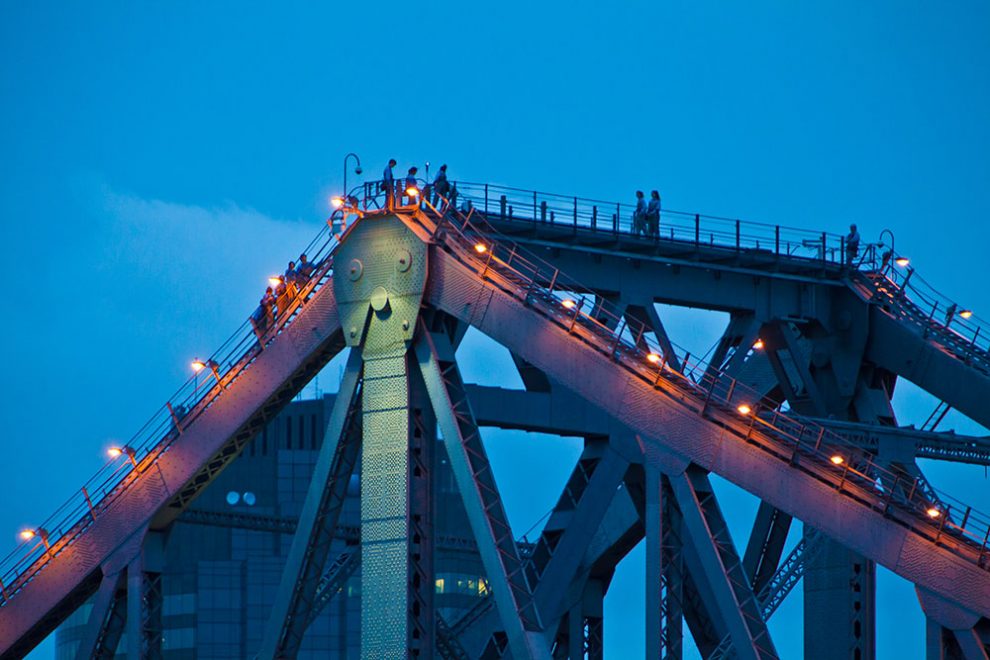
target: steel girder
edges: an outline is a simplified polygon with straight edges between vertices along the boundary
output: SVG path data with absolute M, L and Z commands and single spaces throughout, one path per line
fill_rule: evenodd
M 126 569 L 113 574 L 105 576 L 102 581 L 93 601 L 93 605 L 83 637 L 77 649 L 76 656 L 77 660 L 112 660 L 123 632 L 126 619 Z
M 552 388 L 547 392 L 517 390 L 467 383 L 466 388 L 479 425 L 567 436 L 608 435 L 616 423 L 600 409 L 587 407 L 582 398 L 562 387 Z M 909 427 L 902 427 L 815 417 L 815 422 L 825 426 L 836 433 L 851 446 L 876 455 L 882 450 L 907 462 L 919 457 L 978 465 L 990 465 L 990 438 L 957 434 L 951 431 L 927 431 Z
M 431 333 L 424 323 L 416 348 L 417 360 L 441 430 L 451 467 L 471 525 L 507 638 L 509 647 L 516 658 L 549 658 L 549 647 L 543 639 L 539 614 L 533 602 L 532 585 L 528 582 L 488 459 L 469 404 L 449 340 L 444 333 Z
M 801 468 L 771 457 L 739 437 L 745 435 L 732 418 L 720 418 L 717 424 L 706 422 L 631 373 L 617 367 L 611 357 L 570 335 L 565 327 L 547 322 L 546 318 L 527 309 L 527 302 L 507 284 L 497 286 L 481 279 L 455 258 L 437 249 L 434 254 L 429 302 L 481 330 L 546 372 L 553 379 L 563 383 L 647 437 L 660 438 L 674 452 L 734 482 L 772 504 L 818 528 L 849 547 L 867 555 L 914 582 L 990 614 L 990 577 L 975 565 L 954 556 L 875 510 L 808 476 Z
M 298 652 L 306 629 L 310 622 L 319 585 L 330 550 L 339 517 L 342 510 L 350 477 L 357 462 L 361 438 L 360 407 L 356 402 L 360 387 L 362 361 L 358 351 L 352 351 L 333 407 L 286 562 L 266 629 L 260 657 L 293 658 Z
M 71 545 L 63 548 L 28 582 L 0 608 L 0 657 L 18 657 L 27 653 L 98 588 L 101 581 L 100 565 L 121 547 L 122 542 L 150 521 L 152 529 L 165 529 L 266 424 L 280 411 L 343 346 L 332 286 L 323 286 L 309 299 L 291 323 L 254 357 L 250 366 L 173 441 L 169 449 L 147 464 L 140 462 L 131 485 L 93 519 L 79 522 L 87 528 Z

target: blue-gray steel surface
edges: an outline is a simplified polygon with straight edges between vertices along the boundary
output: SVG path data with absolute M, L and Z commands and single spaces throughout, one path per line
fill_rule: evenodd
M 982 538 L 973 547 L 956 531 L 949 549 L 946 529 L 936 521 L 923 522 L 925 513 L 896 505 L 900 513 L 892 519 L 885 491 L 877 492 L 872 477 L 867 482 L 850 479 L 849 467 L 829 469 L 827 455 L 820 469 L 803 456 L 796 464 L 790 459 L 802 453 L 796 445 L 778 444 L 773 427 L 756 426 L 754 418 L 708 404 L 701 408 L 691 401 L 704 400 L 704 392 L 690 386 L 665 393 L 655 387 L 668 378 L 662 371 L 648 369 L 649 363 L 639 351 L 626 354 L 621 336 L 606 344 L 609 333 L 591 332 L 571 321 L 573 311 L 561 306 L 560 298 L 537 302 L 531 293 L 532 280 L 512 273 L 496 278 L 505 269 L 509 248 L 497 250 L 493 241 L 488 250 L 498 255 L 484 258 L 472 254 L 469 240 L 453 255 L 436 251 L 432 275 L 431 303 L 475 326 L 599 406 L 649 437 L 661 439 L 670 449 L 723 476 L 910 579 L 990 614 L 990 576 L 977 565 Z M 931 543 L 936 533 L 944 537 L 940 545 Z M 641 368 L 653 374 L 651 381 L 640 375 Z M 478 280 L 476 273 L 486 273 L 486 279 Z M 625 367 L 617 370 L 615 359 Z

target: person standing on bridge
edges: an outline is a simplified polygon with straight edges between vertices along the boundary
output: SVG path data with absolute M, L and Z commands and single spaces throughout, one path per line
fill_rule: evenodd
M 386 194 L 386 207 L 390 208 L 392 206 L 392 202 L 394 191 L 394 176 L 393 169 L 398 162 L 392 157 L 383 172 L 383 178 L 381 186 Z
M 643 191 L 637 189 L 636 194 L 637 201 L 635 209 L 633 213 L 632 222 L 633 233 L 638 237 L 641 233 L 646 235 L 646 217 L 647 205 L 645 200 Z
M 418 198 L 418 185 L 416 176 L 418 172 L 418 168 L 414 166 L 408 169 L 403 192 L 408 196 L 408 204 L 411 205 L 416 203 Z M 414 194 L 410 194 L 411 190 Z
M 659 229 L 661 206 L 661 200 L 659 192 L 656 189 L 651 192 L 651 198 L 648 205 L 646 213 L 646 221 L 648 234 L 655 238 L 659 238 Z
M 306 253 L 299 254 L 299 262 L 296 268 L 296 276 L 300 286 L 308 282 L 315 270 L 315 266 L 309 262 Z
M 444 209 L 443 205 L 447 202 L 450 184 L 447 178 L 447 164 L 442 164 L 435 178 L 433 184 L 433 206 L 442 212 Z
M 860 235 L 856 224 L 851 224 L 849 234 L 845 237 L 846 263 L 852 266 L 859 252 Z

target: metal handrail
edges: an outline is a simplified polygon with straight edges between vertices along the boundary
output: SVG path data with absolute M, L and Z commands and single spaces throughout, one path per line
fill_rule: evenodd
M 191 377 L 152 416 L 125 445 L 134 453 L 120 456 L 105 463 L 93 477 L 35 529 L 40 533 L 18 544 L 0 563 L 0 608 L 4 605 L 48 563 L 77 538 L 144 474 L 155 469 L 157 460 L 195 419 L 214 403 L 218 396 L 247 369 L 275 336 L 290 324 L 307 299 L 327 282 L 332 270 L 332 255 L 339 241 L 326 224 L 304 250 L 316 267 L 309 281 L 302 284 L 297 294 L 279 314 L 273 325 L 262 334 L 257 333 L 250 321 L 246 321 L 208 358 L 207 363 L 215 366 Z
M 494 231 L 490 225 L 457 212 L 438 215 L 444 244 L 458 259 L 485 280 L 517 298 L 594 349 L 604 353 L 635 376 L 646 381 L 676 403 L 812 477 L 835 488 L 838 492 L 884 514 L 916 533 L 985 568 L 990 534 L 990 517 L 940 492 L 937 503 L 927 498 L 921 483 L 907 472 L 876 463 L 871 455 L 853 449 L 838 435 L 807 418 L 784 412 L 780 403 L 768 403 L 762 395 L 698 359 L 684 371 L 703 374 L 697 381 L 671 368 L 658 343 L 649 337 L 649 327 L 625 316 L 566 275 Z

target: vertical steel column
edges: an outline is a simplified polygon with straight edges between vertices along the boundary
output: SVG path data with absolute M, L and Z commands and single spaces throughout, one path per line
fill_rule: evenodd
M 135 660 L 154 659 L 162 658 L 162 592 L 161 573 L 163 561 L 163 535 L 159 532 L 148 532 L 143 538 L 140 549 L 127 565 L 126 592 L 126 611 L 127 657 Z
M 645 467 L 645 504 L 646 570 L 645 581 L 646 597 L 645 601 L 646 631 L 646 658 L 658 659 L 662 657 L 663 650 L 662 627 L 664 615 L 663 608 L 663 571 L 664 567 L 662 541 L 663 510 L 662 505 L 662 477 L 659 468 L 648 463 Z
M 409 553 L 410 470 L 409 453 L 410 418 L 407 358 L 404 350 L 382 355 L 365 355 L 365 373 L 362 394 L 363 419 L 361 520 L 362 536 L 362 658 L 404 657 L 411 652 L 410 616 L 413 612 L 409 591 L 410 580 Z
M 431 658 L 435 657 L 434 642 L 436 635 L 435 597 L 434 540 L 435 501 L 433 485 L 437 422 L 419 371 L 412 368 L 410 372 L 411 431 L 409 448 L 410 466 L 410 590 L 413 611 L 421 614 L 413 617 L 412 646 L 417 649 L 420 657 Z

